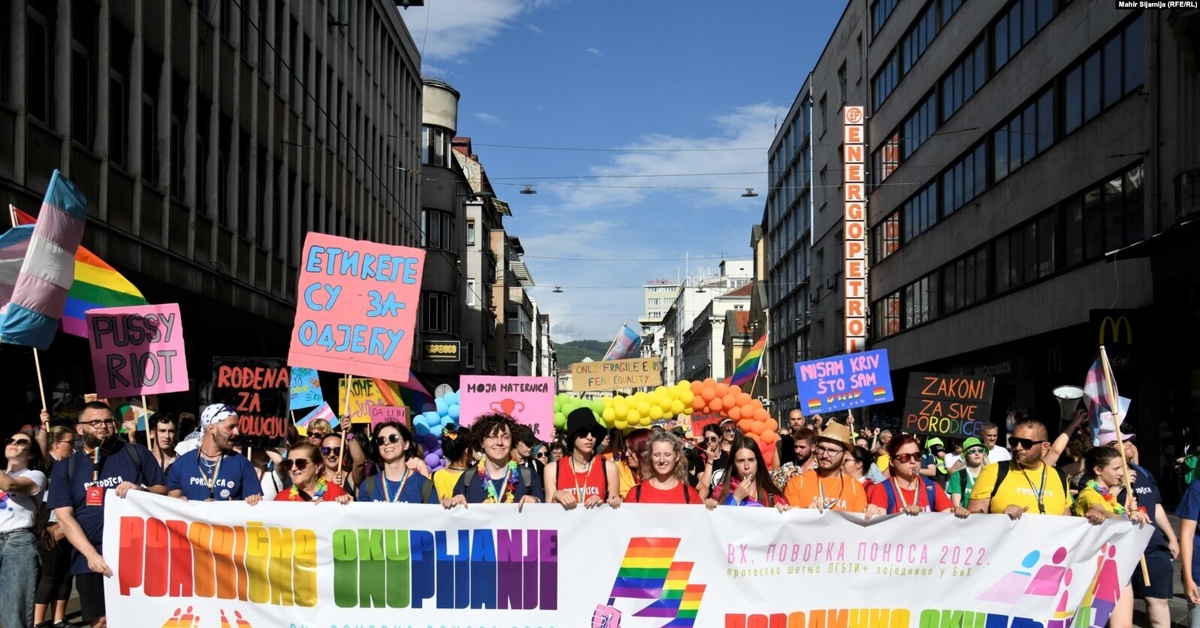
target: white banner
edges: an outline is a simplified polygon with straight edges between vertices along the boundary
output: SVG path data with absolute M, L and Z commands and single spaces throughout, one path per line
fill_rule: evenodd
M 985 626 L 1065 628 L 1103 625 L 1152 532 L 1118 519 L 1097 527 L 1080 518 L 1027 515 L 1015 523 L 1001 515 L 973 516 L 964 521 L 942 513 L 890 517 L 864 524 L 859 517 L 831 512 L 722 507 L 633 505 L 566 512 L 559 506 L 472 505 L 468 510 L 404 504 L 196 503 L 133 492 L 128 499 L 106 499 L 104 555 L 115 576 L 105 581 L 109 624 L 119 626 L 275 628 L 280 627 L 577 627 L 707 626 L 780 628 L 819 626 Z

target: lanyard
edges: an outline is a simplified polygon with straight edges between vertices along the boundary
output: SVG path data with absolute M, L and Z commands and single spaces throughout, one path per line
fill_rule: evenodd
M 909 505 L 904 495 L 903 491 L 894 476 L 891 480 L 901 503 L 901 510 L 905 510 Z M 918 487 L 914 491 L 914 505 L 919 505 L 919 497 L 920 481 L 918 478 Z
M 1036 497 L 1039 514 L 1046 514 L 1043 497 L 1045 491 L 1047 472 L 1045 463 L 1042 463 L 1042 473 L 1041 477 L 1040 488 L 1035 488 L 1031 480 L 1024 469 L 1025 468 L 1021 468 L 1022 473 Z
M 93 462 L 92 483 L 95 484 L 98 480 L 99 468 L 100 452 L 100 448 L 98 445 L 93 452 Z
M 385 502 L 399 502 L 402 493 L 411 473 L 410 468 L 409 470 L 406 465 L 404 474 L 400 481 L 400 486 L 394 497 L 389 494 L 388 487 L 388 481 L 386 477 L 386 470 L 381 472 Z
M 219 474 L 220 468 L 224 458 L 225 457 L 223 453 L 219 456 L 218 460 L 215 464 L 211 478 L 206 474 L 201 463 L 202 459 L 202 455 L 198 450 L 197 455 L 197 467 L 210 493 L 210 498 L 214 497 L 214 491 L 215 483 Z
M 594 459 L 594 456 L 593 459 L 589 461 L 585 469 L 584 475 L 584 483 L 582 487 L 579 483 L 579 474 L 576 472 L 573 458 L 569 460 L 569 465 L 572 472 L 572 477 L 576 492 L 578 496 L 578 500 L 581 502 L 585 501 L 585 491 Z

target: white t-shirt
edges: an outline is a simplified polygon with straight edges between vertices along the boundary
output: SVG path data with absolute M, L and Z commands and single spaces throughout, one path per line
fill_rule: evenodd
M 988 455 L 988 462 L 991 463 L 1007 461 L 1012 459 L 1009 451 L 998 444 L 992 447 Z
M 14 473 L 9 474 L 13 479 L 27 477 L 37 485 L 37 493 L 31 495 L 8 493 L 0 490 L 0 532 L 6 532 L 26 528 L 32 528 L 35 523 L 36 509 L 41 500 L 39 493 L 45 489 L 47 481 L 44 472 L 25 469 Z

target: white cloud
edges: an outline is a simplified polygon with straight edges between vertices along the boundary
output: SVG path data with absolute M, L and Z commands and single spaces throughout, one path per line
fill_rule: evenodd
M 490 113 L 482 112 L 478 112 L 474 114 L 476 118 L 485 123 L 495 125 L 503 124 L 498 116 Z
M 436 1 L 427 2 L 425 7 L 413 7 L 399 12 L 418 48 L 422 52 L 423 64 L 428 61 L 461 63 L 467 55 L 475 51 L 489 46 L 502 31 L 510 27 L 521 13 L 535 10 L 545 5 L 545 1 L 529 0 L 453 0 L 452 2 Z
M 596 56 L 600 56 L 603 54 L 599 49 L 592 47 L 586 48 L 586 52 Z
M 540 34 L 545 33 L 542 29 L 537 26 L 533 24 L 527 24 L 527 29 L 535 33 Z

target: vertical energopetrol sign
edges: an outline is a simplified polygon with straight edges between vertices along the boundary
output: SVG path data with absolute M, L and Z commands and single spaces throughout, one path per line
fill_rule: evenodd
M 844 192 L 844 301 L 845 323 L 845 352 L 850 353 L 864 351 L 866 343 L 867 303 L 866 211 L 864 109 L 860 106 L 843 106 Z

